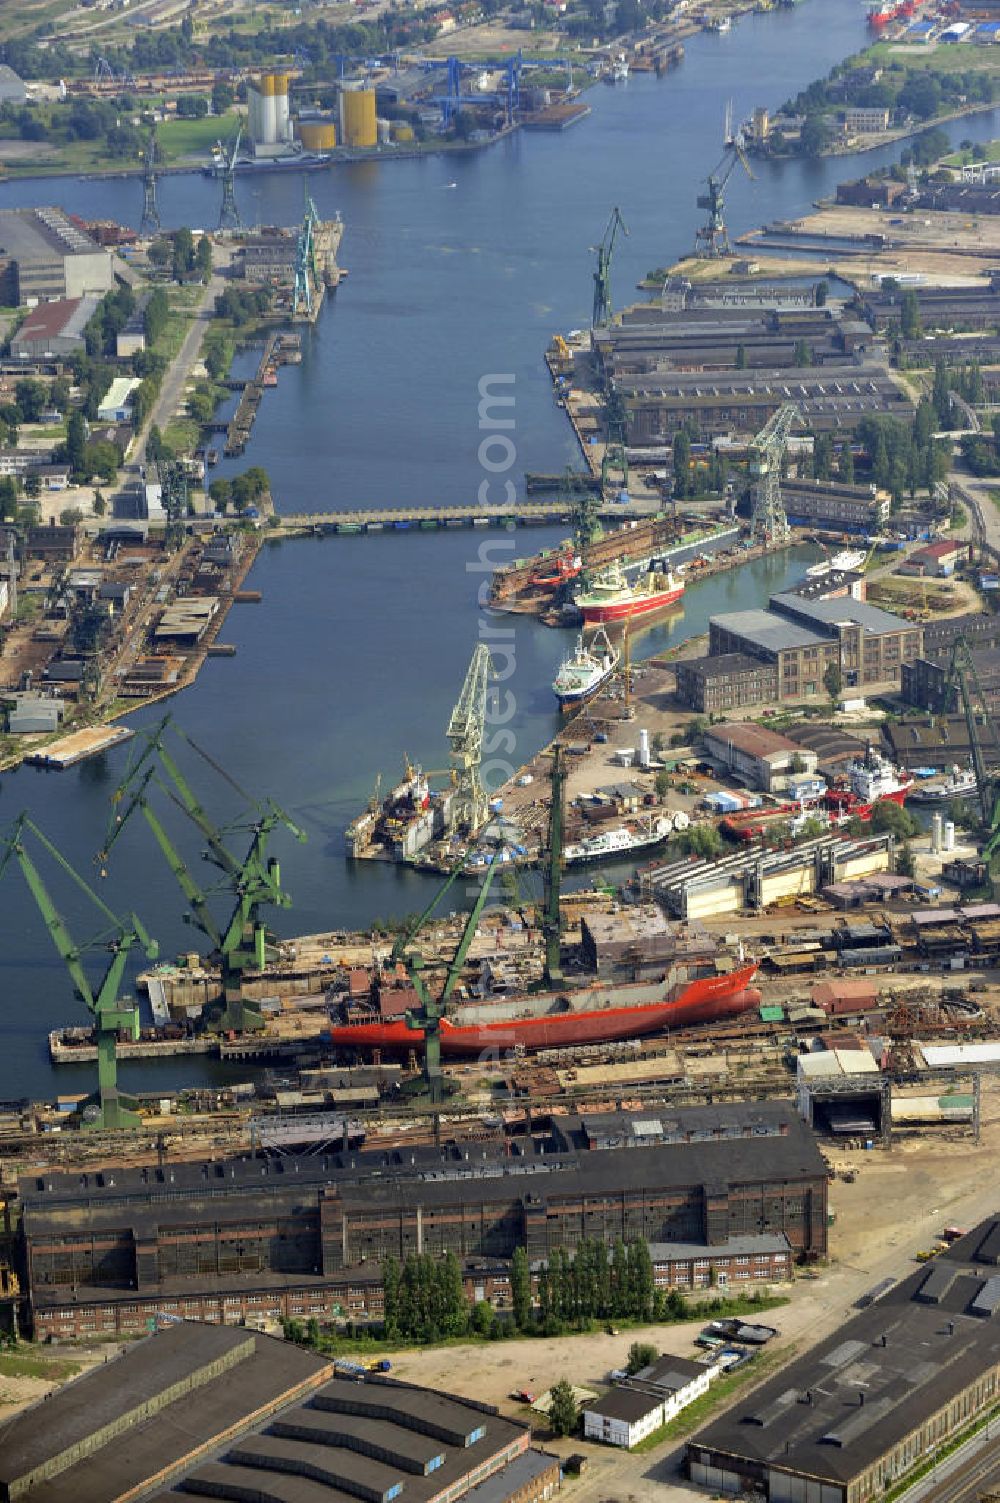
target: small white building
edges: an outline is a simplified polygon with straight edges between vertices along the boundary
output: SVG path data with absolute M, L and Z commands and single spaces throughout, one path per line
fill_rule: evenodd
M 131 417 L 130 398 L 141 383 L 138 378 L 116 377 L 112 382 L 98 409 L 97 417 L 99 422 L 115 423 L 128 421 Z
M 716 1368 L 683 1358 L 666 1355 L 633 1377 L 617 1385 L 584 1411 L 584 1438 L 588 1438 L 630 1450 L 669 1422 L 693 1401 L 707 1392 Z

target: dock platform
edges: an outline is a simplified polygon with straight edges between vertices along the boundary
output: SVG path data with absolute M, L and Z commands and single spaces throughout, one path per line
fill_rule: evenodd
M 77 730 L 26 757 L 27 763 L 37 766 L 64 769 L 130 739 L 134 733 L 132 729 L 122 726 L 107 726 L 101 725 Z
M 495 527 L 508 528 L 571 522 L 571 503 L 564 498 L 519 503 L 514 506 L 483 506 L 475 504 L 446 506 L 415 506 L 403 508 L 370 508 L 300 514 L 275 515 L 274 521 L 282 530 L 336 535 L 462 527 Z M 599 513 L 603 520 L 621 522 L 645 520 L 658 514 L 662 509 L 661 501 L 637 502 L 633 500 L 627 504 L 608 502 L 601 505 Z
M 240 399 L 232 419 L 225 426 L 225 439 L 224 452 L 226 456 L 242 455 L 249 439 L 265 387 L 274 384 L 273 373 L 276 366 L 301 361 L 301 338 L 297 335 L 273 331 L 268 337 L 255 376 L 242 385 Z M 214 422 L 209 425 L 212 431 L 219 431 L 223 425 Z

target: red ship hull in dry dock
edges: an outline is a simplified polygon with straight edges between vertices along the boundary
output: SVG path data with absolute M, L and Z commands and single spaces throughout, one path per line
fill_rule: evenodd
M 463 1026 L 443 1017 L 440 1030 L 441 1050 L 444 1056 L 469 1057 L 520 1047 L 531 1050 L 605 1043 L 646 1036 L 667 1029 L 719 1021 L 738 1015 L 760 1004 L 760 992 L 749 985 L 759 966 L 753 961 L 724 976 L 701 977 L 684 985 L 676 997 L 648 1004 L 559 1013 Z M 420 1048 L 424 1039 L 424 1030 L 408 1028 L 404 1020 L 333 1025 L 324 1039 L 335 1047 L 362 1050 L 407 1050 Z

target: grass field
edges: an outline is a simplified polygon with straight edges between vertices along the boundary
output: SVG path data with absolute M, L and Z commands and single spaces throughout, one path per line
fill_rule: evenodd
M 920 45 L 897 45 L 887 42 L 874 43 L 863 55 L 866 60 L 883 64 L 899 63 L 910 69 L 941 73 L 984 72 L 1000 77 L 1000 48 L 964 43 L 926 46 Z
M 234 137 L 243 117 L 233 111 L 221 116 L 208 116 L 202 119 L 183 119 L 167 121 L 157 127 L 157 142 L 165 161 L 169 162 L 194 153 L 208 154 L 217 140 L 227 141 Z
M 978 162 L 987 162 L 992 163 L 1000 161 L 1000 140 L 994 140 L 984 145 L 981 149 L 985 154 L 974 157 L 971 150 L 959 151 L 950 154 L 942 159 L 942 165 L 949 167 L 957 167 Z
M 37 1378 L 55 1382 L 67 1379 L 80 1371 L 80 1365 L 65 1359 L 49 1359 L 17 1352 L 0 1352 L 0 1378 Z

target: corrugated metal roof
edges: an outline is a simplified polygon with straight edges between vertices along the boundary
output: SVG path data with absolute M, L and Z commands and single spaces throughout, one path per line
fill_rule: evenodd
M 951 1045 L 937 1045 L 920 1043 L 918 1047 L 926 1065 L 930 1068 L 947 1068 L 967 1064 L 1000 1062 L 1000 1042 L 995 1043 L 974 1043 Z

